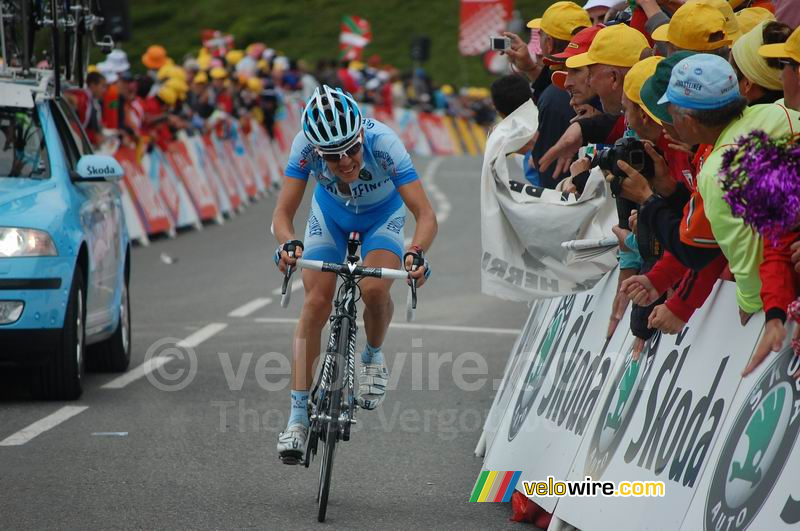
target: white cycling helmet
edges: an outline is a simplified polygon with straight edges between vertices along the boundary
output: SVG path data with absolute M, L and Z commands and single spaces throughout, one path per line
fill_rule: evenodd
M 338 152 L 347 147 L 358 135 L 362 128 L 363 119 L 362 114 L 358 105 L 351 95 L 340 88 L 334 88 L 324 85 L 316 89 L 306 105 L 301 119 L 303 132 L 306 138 L 322 152 Z

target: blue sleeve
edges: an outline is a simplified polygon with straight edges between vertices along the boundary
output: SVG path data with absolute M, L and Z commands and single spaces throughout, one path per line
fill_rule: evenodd
M 643 263 L 642 258 L 638 251 L 638 242 L 634 233 L 632 232 L 626 237 L 625 244 L 631 251 L 620 251 L 619 258 L 620 269 L 631 269 L 640 270 Z
M 284 173 L 288 177 L 304 180 L 308 179 L 311 169 L 313 151 L 313 147 L 307 140 L 301 130 L 294 138 L 286 168 Z
M 372 147 L 372 152 L 378 162 L 390 177 L 396 188 L 418 180 L 419 178 L 410 156 L 402 142 L 395 132 L 388 127 L 384 127 L 382 132 L 378 135 Z

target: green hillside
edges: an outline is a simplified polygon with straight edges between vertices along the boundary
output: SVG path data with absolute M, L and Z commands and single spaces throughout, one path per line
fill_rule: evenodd
M 196 53 L 200 40 L 200 31 L 205 28 L 215 28 L 234 34 L 239 46 L 255 41 L 261 41 L 291 56 L 311 60 L 334 57 L 338 52 L 339 25 L 343 15 L 356 15 L 366 18 L 372 25 L 373 41 L 367 49 L 368 54 L 376 53 L 402 70 L 410 68 L 409 43 L 413 35 L 428 35 L 432 40 L 431 59 L 425 67 L 438 83 L 486 85 L 493 79 L 484 69 L 480 57 L 461 57 L 457 50 L 459 15 L 459 2 L 455 0 L 304 0 L 290 1 L 211 0 L 131 0 L 130 7 L 133 24 L 133 40 L 124 46 L 131 56 L 131 62 L 141 68 L 138 58 L 149 44 L 157 43 L 165 46 L 170 54 L 178 60 L 186 53 Z M 540 15 L 550 0 L 516 0 L 515 6 L 526 20 Z

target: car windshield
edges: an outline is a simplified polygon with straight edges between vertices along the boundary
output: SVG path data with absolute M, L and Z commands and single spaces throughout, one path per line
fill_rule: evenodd
M 0 107 L 0 178 L 24 178 L 45 179 L 50 177 L 46 147 L 44 136 L 36 109 L 27 109 L 4 107 Z

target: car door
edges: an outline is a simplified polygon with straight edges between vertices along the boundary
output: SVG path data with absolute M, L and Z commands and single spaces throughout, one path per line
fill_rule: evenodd
M 89 259 L 90 265 L 87 300 L 87 334 L 90 335 L 108 326 L 114 317 L 114 296 L 122 269 L 122 259 L 120 248 L 121 206 L 116 183 L 104 181 L 92 182 L 73 180 L 73 186 L 80 203 L 79 210 L 80 221 L 89 249 Z M 60 134 L 71 170 L 75 171 L 80 156 L 92 153 L 92 149 L 72 109 L 61 99 L 54 103 L 53 113 L 60 130 Z

